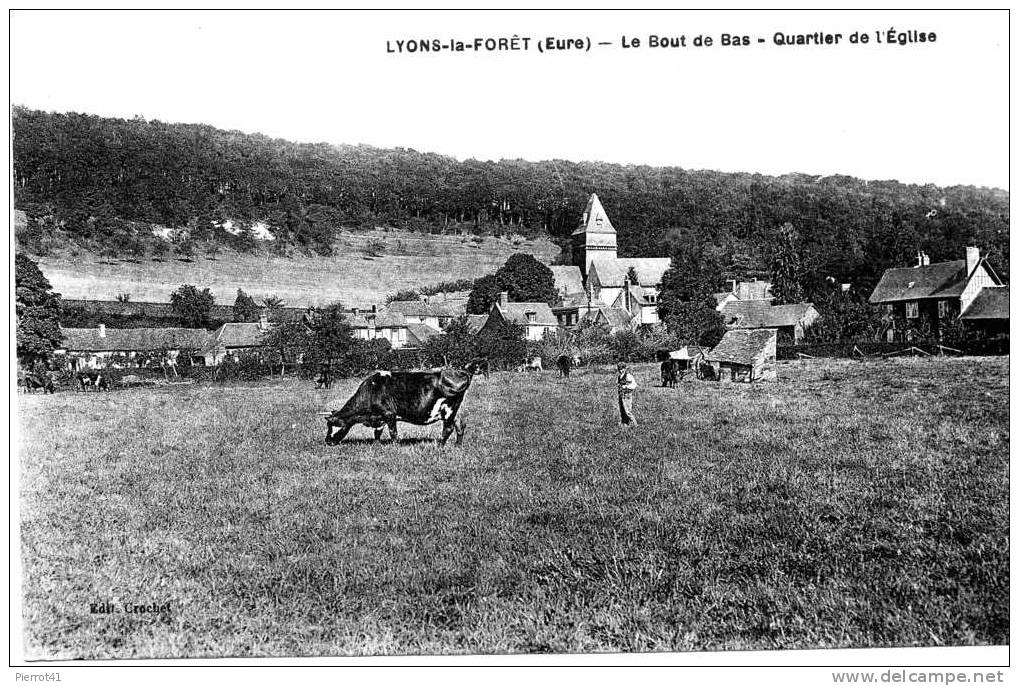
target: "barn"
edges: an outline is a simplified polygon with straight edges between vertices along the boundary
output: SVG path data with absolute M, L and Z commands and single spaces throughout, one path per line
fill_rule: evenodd
M 712 367 L 717 379 L 725 381 L 742 381 L 749 382 L 765 380 L 777 380 L 776 363 L 777 329 L 733 329 L 726 332 L 721 340 L 704 358 Z

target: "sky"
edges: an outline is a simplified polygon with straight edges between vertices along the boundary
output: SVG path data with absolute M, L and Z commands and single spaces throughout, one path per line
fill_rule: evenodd
M 15 10 L 11 15 L 11 103 L 44 110 L 205 124 L 305 142 L 358 143 L 442 153 L 457 157 L 591 160 L 742 172 L 835 174 L 943 185 L 966 184 L 1009 188 L 1009 136 L 1008 15 L 1002 12 L 392 12 L 88 12 Z M 528 50 L 393 53 L 399 40 L 449 40 L 528 37 Z M 837 45 L 778 46 L 773 35 L 817 33 L 843 34 Z M 890 30 L 934 32 L 936 41 L 901 45 L 875 42 Z M 591 40 L 592 49 L 539 52 L 536 45 L 547 38 Z M 683 48 L 649 48 L 651 36 L 687 37 Z M 749 36 L 752 45 L 721 46 L 722 34 Z M 867 45 L 848 42 L 854 31 L 869 36 Z M 697 35 L 713 38 L 712 46 L 692 46 Z

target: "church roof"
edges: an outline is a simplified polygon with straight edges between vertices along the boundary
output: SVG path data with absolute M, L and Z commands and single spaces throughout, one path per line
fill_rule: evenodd
M 563 295 L 567 295 L 575 293 L 584 293 L 583 279 L 579 267 L 575 266 L 554 265 L 549 267 L 553 274 L 555 287 L 557 292 Z
M 581 224 L 574 234 L 592 234 L 596 233 L 609 234 L 615 234 L 615 230 L 610 221 L 596 194 L 592 193 L 589 199 L 581 220 Z
M 659 285 L 665 272 L 671 264 L 671 258 L 595 258 L 592 262 L 591 270 L 597 273 L 598 283 L 603 287 L 621 287 L 631 265 L 636 272 L 640 285 L 646 287 Z

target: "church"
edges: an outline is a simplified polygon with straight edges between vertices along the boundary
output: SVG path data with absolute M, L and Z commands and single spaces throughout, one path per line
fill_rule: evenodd
M 670 258 L 621 258 L 617 256 L 617 239 L 616 232 L 597 195 L 591 194 L 577 230 L 572 233 L 572 265 L 552 267 L 560 300 L 553 309 L 561 326 L 575 326 L 583 321 L 593 321 L 606 324 L 614 331 L 655 325 L 659 323 L 657 302 L 663 274 L 670 267 Z

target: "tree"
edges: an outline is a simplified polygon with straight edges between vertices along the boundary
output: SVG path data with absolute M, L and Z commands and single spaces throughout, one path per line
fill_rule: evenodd
M 726 330 L 723 316 L 715 309 L 713 300 L 700 299 L 696 300 L 675 302 L 670 307 L 668 316 L 663 319 L 667 328 L 678 341 L 701 346 L 713 347 L 720 341 Z
M 413 301 L 420 300 L 420 293 L 414 289 L 403 289 L 405 290 L 400 290 L 394 294 L 387 296 L 386 301 L 387 304 L 395 301 Z
M 499 280 L 495 274 L 483 276 L 475 280 L 466 307 L 467 312 L 471 314 L 487 314 L 491 309 L 492 305 L 498 298 L 499 293 L 502 289 Z
M 717 250 L 709 246 L 685 243 L 678 246 L 672 257 L 670 266 L 663 275 L 659 296 L 659 314 L 664 319 L 668 318 L 671 312 L 681 304 L 694 301 L 707 302 L 714 303 L 713 294 L 722 282 L 722 269 Z M 684 308 L 684 316 L 688 316 L 689 308 Z
M 336 303 L 319 311 L 318 315 L 311 326 L 312 331 L 308 354 L 308 361 L 326 363 L 331 365 L 343 359 L 350 349 L 354 342 L 353 332 L 340 303 Z
M 432 337 L 424 343 L 423 350 L 428 364 L 435 366 L 462 366 L 466 364 L 477 355 L 477 336 L 471 333 L 468 326 L 466 317 L 460 317 L 450 322 L 445 331 L 444 335 Z
M 544 302 L 551 306 L 555 304 L 558 296 L 555 288 L 554 275 L 550 268 L 529 254 L 518 253 L 511 256 L 495 274 L 502 291 L 507 291 L 511 302 Z
M 242 289 L 238 289 L 236 298 L 233 305 L 234 322 L 256 322 L 259 320 L 260 308 L 251 296 L 245 293 Z
M 17 352 L 18 358 L 30 363 L 49 359 L 55 349 L 60 346 L 62 338 L 59 328 L 60 306 L 60 295 L 52 291 L 51 285 L 42 273 L 37 264 L 25 255 L 17 252 L 15 265 L 16 307 L 17 326 L 16 330 Z
M 804 282 L 806 278 L 804 261 L 799 234 L 791 223 L 787 222 L 780 227 L 774 247 L 771 265 L 771 271 L 772 293 L 774 297 L 774 304 L 786 304 L 803 302 L 805 298 Z
M 202 327 L 207 323 L 209 314 L 214 303 L 214 297 L 207 287 L 200 291 L 193 285 L 184 284 L 170 295 L 170 301 L 174 314 L 183 320 L 187 326 L 198 328 Z
M 262 337 L 262 343 L 269 356 L 270 364 L 277 363 L 281 366 L 281 377 L 285 372 L 286 364 L 298 361 L 306 356 L 312 345 L 312 334 L 302 322 L 282 322 L 270 328 Z

